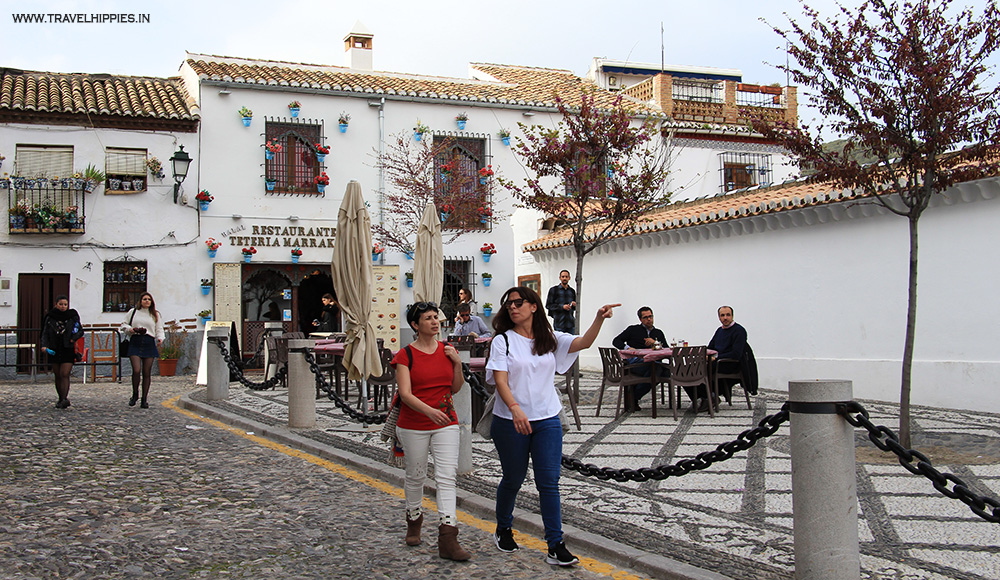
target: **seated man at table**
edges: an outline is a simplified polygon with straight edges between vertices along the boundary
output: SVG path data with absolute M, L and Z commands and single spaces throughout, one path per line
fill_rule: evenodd
M 731 359 L 737 361 L 747 384 L 742 385 L 749 394 L 756 395 L 758 382 L 756 362 L 751 348 L 747 341 L 747 331 L 739 324 L 734 322 L 734 312 L 731 306 L 721 306 L 718 310 L 718 316 L 722 326 L 718 328 L 708 345 L 709 349 L 719 351 L 713 362 L 713 370 L 717 371 L 720 359 Z M 731 379 L 723 379 L 720 383 L 720 395 L 724 396 L 727 401 L 731 401 L 732 386 L 738 382 Z M 736 368 L 723 367 L 724 372 L 735 372 Z M 723 362 L 722 364 L 737 366 L 735 362 Z
M 491 336 L 491 332 L 482 319 L 478 316 L 471 314 L 471 306 L 467 303 L 461 303 L 458 307 L 458 314 L 453 334 L 457 336 L 488 337 Z
M 652 349 L 657 342 L 662 346 L 666 346 L 666 340 L 661 330 L 654 327 L 654 316 L 652 310 L 647 306 L 643 306 L 637 312 L 640 323 L 629 326 L 612 341 L 614 346 L 621 350 L 627 347 L 637 349 Z M 653 386 L 649 383 L 643 383 L 634 386 L 634 408 L 625 410 L 639 410 L 638 401 L 650 391 Z M 631 369 L 631 374 L 639 376 L 651 376 L 653 363 L 646 363 L 641 366 Z M 644 362 L 642 357 L 632 357 L 626 360 L 627 364 L 636 364 Z M 668 372 L 665 366 L 660 373 Z

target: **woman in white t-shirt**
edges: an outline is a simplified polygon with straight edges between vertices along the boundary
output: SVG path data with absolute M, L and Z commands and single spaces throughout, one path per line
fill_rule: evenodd
M 593 345 L 605 319 L 611 317 L 616 304 L 604 305 L 598 310 L 594 321 L 584 335 L 577 336 L 552 330 L 538 293 L 526 287 L 513 287 L 500 298 L 502 305 L 494 319 L 494 337 L 487 367 L 487 382 L 496 386 L 496 396 L 491 433 L 502 466 L 502 476 L 497 490 L 496 509 L 497 527 L 494 539 L 499 550 L 509 553 L 520 549 L 512 537 L 513 510 L 518 492 L 526 476 L 530 456 L 548 548 L 546 562 L 569 567 L 579 560 L 569 552 L 563 540 L 559 487 L 562 453 L 562 430 L 559 415 L 562 405 L 554 382 L 555 374 L 567 372 L 576 360 L 578 352 Z

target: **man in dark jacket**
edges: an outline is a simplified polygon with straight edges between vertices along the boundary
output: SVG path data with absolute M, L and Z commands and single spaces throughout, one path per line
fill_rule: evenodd
M 722 326 L 718 328 L 708 345 L 709 349 L 718 351 L 717 358 L 713 361 L 713 365 L 718 366 L 721 359 L 729 359 L 739 363 L 722 362 L 723 365 L 739 365 L 745 379 L 744 389 L 751 394 L 756 395 L 758 382 L 756 363 L 750 346 L 747 341 L 747 331 L 739 324 L 734 322 L 734 312 L 731 306 L 721 306 L 718 310 L 718 316 Z M 724 379 L 720 384 L 720 394 L 730 401 L 732 386 L 738 382 L 731 379 Z M 723 367 L 726 372 L 735 371 L 735 368 L 730 369 Z
M 546 309 L 553 320 L 553 330 L 575 334 L 576 291 L 569 286 L 570 274 L 568 270 L 562 270 L 559 276 L 560 284 L 552 287 L 548 292 L 545 305 Z
M 614 346 L 621 350 L 627 347 L 635 349 L 652 349 L 657 342 L 664 347 L 667 342 L 662 331 L 654 326 L 654 315 L 650 307 L 644 305 L 637 312 L 640 323 L 629 326 L 612 341 Z M 650 391 L 652 387 L 651 383 L 643 383 L 634 386 L 634 403 L 625 410 L 632 411 L 641 410 L 637 402 Z M 639 367 L 635 367 L 630 371 L 633 375 L 646 377 L 651 376 L 653 363 L 646 363 Z M 643 363 L 643 357 L 632 357 L 626 360 L 627 365 Z M 665 367 L 663 372 L 669 372 Z

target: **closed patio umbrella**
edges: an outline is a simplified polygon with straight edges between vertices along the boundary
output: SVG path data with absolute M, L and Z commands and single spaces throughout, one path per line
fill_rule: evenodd
M 433 203 L 428 203 L 423 213 L 421 221 L 418 226 L 416 248 L 414 258 L 414 298 L 416 302 L 432 302 L 440 304 L 443 288 L 443 249 L 441 227 L 437 211 Z M 444 317 L 442 312 L 439 312 L 439 319 Z
M 345 195 L 338 214 L 338 222 L 331 271 L 345 323 L 346 341 L 343 363 L 347 371 L 349 380 L 365 380 L 370 375 L 379 375 L 383 373 L 374 331 L 369 319 L 371 313 L 373 274 L 371 256 L 372 247 L 370 218 L 363 197 L 360 183 L 353 180 L 348 183 Z

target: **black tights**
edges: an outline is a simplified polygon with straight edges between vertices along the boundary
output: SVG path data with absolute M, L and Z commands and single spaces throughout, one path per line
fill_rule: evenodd
M 55 380 L 55 386 L 59 400 L 68 399 L 68 395 L 70 387 L 70 376 L 73 367 L 73 363 L 61 363 L 53 364 L 52 370 Z
M 137 356 L 130 356 L 130 360 L 132 369 L 132 396 L 137 397 L 139 392 L 140 376 L 142 380 L 142 399 L 144 402 L 147 398 L 151 383 L 151 374 L 154 358 L 150 357 L 146 358 L 141 358 Z

